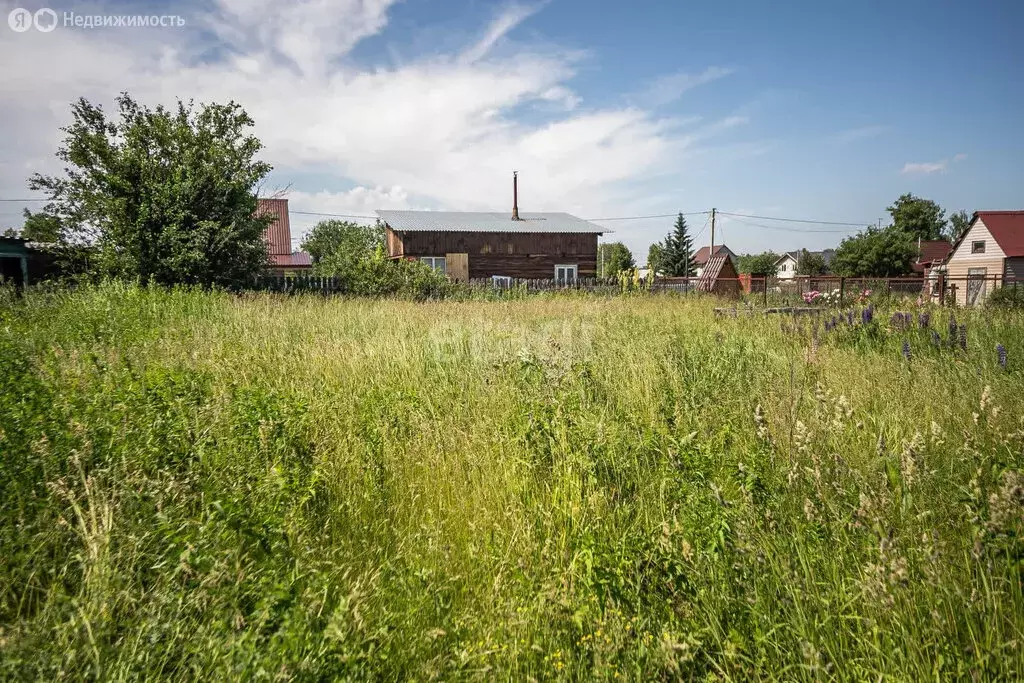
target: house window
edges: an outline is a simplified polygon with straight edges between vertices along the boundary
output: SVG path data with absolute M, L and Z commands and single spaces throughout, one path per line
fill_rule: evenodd
M 445 257 L 428 257 L 421 257 L 420 261 L 434 269 L 442 273 L 446 273 L 446 261 Z
M 513 243 L 509 242 L 510 243 L 506 243 L 506 249 L 508 254 L 513 254 L 514 252 L 514 247 Z
M 488 243 L 486 243 L 481 246 L 480 253 L 483 254 L 487 254 L 491 253 L 491 245 Z
M 972 241 L 971 250 L 971 254 L 981 254 L 985 253 L 985 243 L 984 239 L 979 241 Z
M 510 289 L 513 283 L 512 277 L 508 276 L 495 275 L 491 277 L 493 287 L 504 289 Z
M 578 265 L 574 264 L 569 265 L 555 265 L 555 280 L 560 283 L 569 284 L 573 283 L 577 280 Z

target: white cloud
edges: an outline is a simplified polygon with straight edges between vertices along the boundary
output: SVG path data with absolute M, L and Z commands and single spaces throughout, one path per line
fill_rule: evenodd
M 0 193 L 8 197 L 25 195 L 26 161 L 48 159 L 30 170 L 54 172 L 61 167 L 52 157 L 69 117 L 69 103 L 81 96 L 109 107 L 116 92 L 127 90 L 144 104 L 173 103 L 175 97 L 201 102 L 238 100 L 256 121 L 255 131 L 266 147 L 262 156 L 275 166 L 274 181 L 289 184 L 292 176 L 304 178 L 291 194 L 293 209 L 365 214 L 376 208 L 428 206 L 463 210 L 503 208 L 510 203 L 510 171 L 519 169 L 523 210 L 563 210 L 592 215 L 619 215 L 645 203 L 636 181 L 676 173 L 701 144 L 746 121 L 738 116 L 692 128 L 694 123 L 661 118 L 638 106 L 589 110 L 570 84 L 582 55 L 554 47 L 516 43 L 510 36 L 537 8 L 511 5 L 466 46 L 392 65 L 365 66 L 350 55 L 355 45 L 385 29 L 391 0 L 305 0 L 298 2 L 216 0 L 211 12 L 174 10 L 189 21 L 185 29 L 124 29 L 90 30 L 61 27 L 51 33 L 6 34 L 0 42 L 0 60 L 6 67 L 0 90 L 0 126 L 18 133 L 0 139 Z M 714 66 L 692 77 L 677 73 L 660 86 L 663 99 L 730 73 Z M 524 108 L 544 113 L 541 118 L 517 116 Z M 331 193 L 324 189 L 356 185 L 354 190 Z
M 943 160 L 936 162 L 921 162 L 917 163 L 907 162 L 902 169 L 902 173 L 907 174 L 913 174 L 917 173 L 928 174 L 945 171 L 948 166 L 948 160 Z
M 904 165 L 901 173 L 908 174 L 913 174 L 917 173 L 924 174 L 928 174 L 944 172 L 950 167 L 950 159 L 943 159 L 936 162 L 923 162 L 915 163 L 909 162 Z M 960 162 L 967 158 L 967 154 L 959 153 L 953 157 L 952 162 Z
M 714 66 L 706 69 L 700 73 L 677 72 L 654 79 L 648 86 L 634 97 L 641 106 L 655 107 L 662 106 L 678 100 L 686 92 L 696 87 L 722 78 L 735 73 L 733 69 L 722 67 Z

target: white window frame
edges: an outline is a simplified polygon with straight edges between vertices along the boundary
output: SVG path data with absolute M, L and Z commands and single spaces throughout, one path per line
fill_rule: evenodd
M 447 274 L 446 267 L 446 257 L 442 256 L 424 256 L 419 258 L 420 261 L 443 274 Z
M 984 254 L 986 250 L 986 240 L 972 240 L 971 247 L 971 254 Z M 978 248 L 980 244 L 980 249 Z
M 513 283 L 513 279 L 511 276 L 497 275 L 492 275 L 491 279 L 493 287 L 504 289 L 510 289 Z
M 568 284 L 575 283 L 578 279 L 578 264 L 556 264 L 554 268 L 554 279 L 558 282 Z M 565 277 L 559 279 L 559 270 L 561 269 L 565 272 Z M 571 271 L 572 274 L 571 277 L 567 274 Z

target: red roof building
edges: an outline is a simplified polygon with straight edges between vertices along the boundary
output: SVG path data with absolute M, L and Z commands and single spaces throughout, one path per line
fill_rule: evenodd
M 272 215 L 273 219 L 265 233 L 270 263 L 270 269 L 273 273 L 285 275 L 309 271 L 313 265 L 309 254 L 292 250 L 288 204 L 288 200 L 281 198 L 258 198 L 257 203 L 257 215 Z
M 952 244 L 947 240 L 944 239 L 940 240 L 927 240 L 919 241 L 917 253 L 915 260 L 910 264 L 915 273 L 924 275 L 933 266 L 943 263 L 949 255 L 953 249 Z
M 973 305 L 983 302 L 990 291 L 1009 282 L 1024 282 L 1024 211 L 980 211 L 975 213 L 968 228 L 953 246 L 945 265 L 947 276 L 956 289 L 956 300 L 959 305 Z

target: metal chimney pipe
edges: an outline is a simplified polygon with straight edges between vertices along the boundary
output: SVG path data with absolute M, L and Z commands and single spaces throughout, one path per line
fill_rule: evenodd
M 513 171 L 513 199 L 512 220 L 520 220 L 518 209 L 518 192 L 517 171 Z

